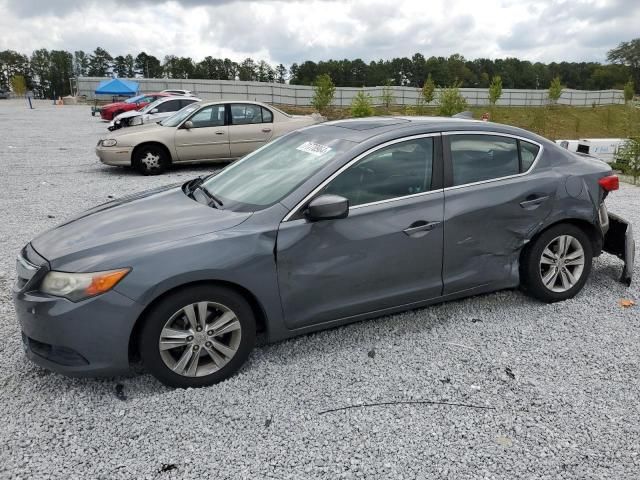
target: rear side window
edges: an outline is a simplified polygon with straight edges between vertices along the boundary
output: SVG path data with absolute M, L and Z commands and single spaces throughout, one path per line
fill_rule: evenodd
M 539 146 L 531 143 L 510 137 L 494 135 L 472 135 L 462 134 L 449 136 L 450 142 L 453 181 L 453 185 L 463 185 L 471 183 L 505 177 L 525 172 L 531 167 L 539 151 Z
M 272 115 L 270 111 L 258 105 L 252 104 L 231 104 L 231 116 L 233 125 L 238 125 L 255 124 L 272 122 Z
M 528 170 L 532 165 L 539 152 L 540 147 L 534 144 L 521 140 L 520 139 L 521 166 L 521 171 L 524 172 Z

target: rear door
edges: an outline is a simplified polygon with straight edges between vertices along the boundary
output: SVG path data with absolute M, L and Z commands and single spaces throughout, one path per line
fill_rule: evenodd
M 214 104 L 202 108 L 196 112 L 187 120 L 192 122 L 193 128 L 187 129 L 184 125 L 186 121 L 176 129 L 175 138 L 175 145 L 179 161 L 226 159 L 230 158 L 229 141 L 229 128 L 226 124 L 225 104 Z
M 498 133 L 476 132 L 445 132 L 444 137 L 445 169 L 444 211 L 445 231 L 443 266 L 444 295 L 490 285 L 498 288 L 512 286 L 518 272 L 514 270 L 521 249 L 530 235 L 551 211 L 559 177 L 555 175 L 552 168 L 536 168 L 537 160 L 542 152 L 542 145 L 523 138 Z
M 257 104 L 245 103 L 230 103 L 230 110 L 229 134 L 230 142 L 230 151 L 232 157 L 241 157 L 249 153 L 263 145 L 270 140 L 273 135 L 273 115 L 270 110 Z

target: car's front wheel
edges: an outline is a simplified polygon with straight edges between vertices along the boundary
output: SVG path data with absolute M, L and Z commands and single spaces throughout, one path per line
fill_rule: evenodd
M 241 295 L 227 288 L 205 285 L 182 290 L 167 296 L 150 310 L 141 331 L 140 350 L 143 363 L 147 370 L 165 385 L 181 388 L 208 386 L 229 378 L 244 364 L 255 344 L 255 319 L 251 307 Z
M 573 297 L 582 289 L 591 271 L 592 259 L 593 254 L 591 241 L 583 230 L 574 225 L 568 224 L 562 224 L 552 227 L 538 236 L 528 248 L 523 257 L 521 267 L 521 281 L 523 290 L 534 297 L 547 302 L 553 302 L 565 300 Z
M 163 173 L 167 168 L 169 164 L 169 160 L 166 151 L 162 148 L 156 145 L 143 145 L 136 148 L 133 153 L 132 164 L 134 168 L 144 175 L 157 175 Z

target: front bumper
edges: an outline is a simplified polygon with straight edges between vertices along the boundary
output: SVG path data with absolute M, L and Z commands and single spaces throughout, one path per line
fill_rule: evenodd
M 131 156 L 133 148 L 129 147 L 113 146 L 115 147 L 105 147 L 98 145 L 95 150 L 97 155 L 101 162 L 107 165 L 118 166 L 131 166 Z
M 623 260 L 624 264 L 620 281 L 628 286 L 631 284 L 635 258 L 635 241 L 633 235 L 632 224 L 615 214 L 608 213 L 608 229 L 604 236 L 603 250 L 608 253 L 612 254 Z
M 113 290 L 101 295 L 75 303 L 63 298 L 55 297 L 33 292 L 22 292 L 14 287 L 13 296 L 17 317 L 22 331 L 26 354 L 29 359 L 47 369 L 70 376 L 89 376 L 114 375 L 126 372 L 129 368 L 129 340 L 136 320 L 142 312 L 143 307 L 125 296 Z

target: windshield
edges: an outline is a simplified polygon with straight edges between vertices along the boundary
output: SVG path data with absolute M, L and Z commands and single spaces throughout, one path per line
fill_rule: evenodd
M 130 104 L 139 102 L 139 101 L 145 97 L 145 95 L 139 95 L 125 100 L 125 103 L 129 103 Z
M 196 103 L 187 106 L 178 111 L 174 114 L 160 122 L 159 123 L 160 125 L 170 127 L 175 127 L 177 126 L 192 113 L 200 107 L 200 105 Z
M 335 156 L 352 148 L 355 144 L 347 140 L 330 138 L 313 128 L 307 131 L 294 133 L 276 140 L 248 155 L 225 169 L 217 175 L 204 182 L 204 187 L 222 200 L 224 207 L 237 211 L 254 211 L 262 209 L 280 201 L 328 163 Z

